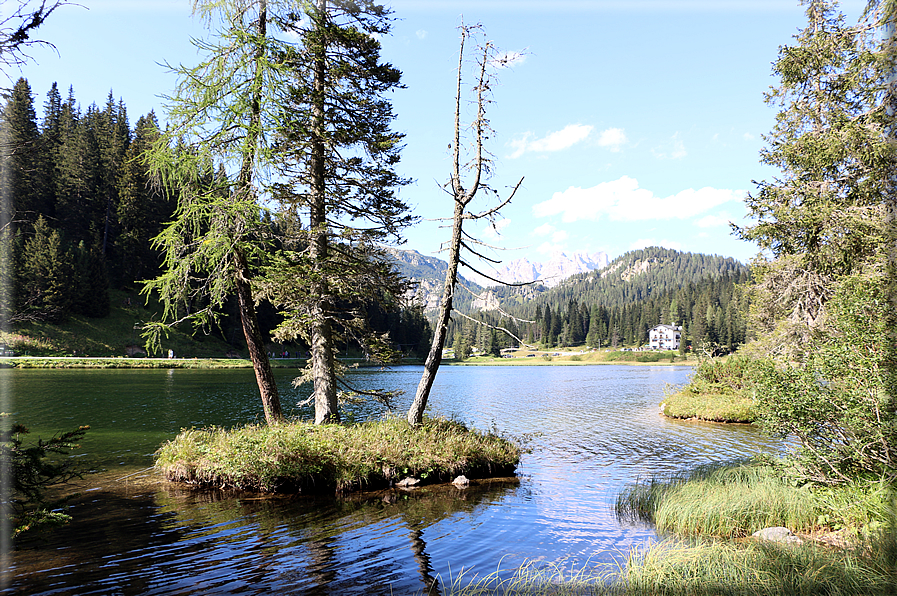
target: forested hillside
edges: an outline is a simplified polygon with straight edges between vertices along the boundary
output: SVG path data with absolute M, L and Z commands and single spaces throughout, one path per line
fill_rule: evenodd
M 39 119 L 29 82 L 21 77 L 9 94 L 2 114 L 6 124 L 0 172 L 5 211 L 0 215 L 3 277 L 13 283 L 0 285 L 9 323 L 26 331 L 29 323 L 62 323 L 72 316 L 100 318 L 110 315 L 110 289 L 122 289 L 133 295 L 143 287 L 142 281 L 159 276 L 163 255 L 153 247 L 153 240 L 174 215 L 178 198 L 152 183 L 141 155 L 160 134 L 160 125 L 153 111 L 140 117 L 132 128 L 124 101 L 115 99 L 111 90 L 102 108 L 93 103 L 83 110 L 70 87 L 64 100 L 55 82 L 47 93 Z M 429 329 L 419 309 L 385 309 L 368 304 L 369 320 L 376 331 L 387 332 L 403 350 L 426 349 Z M 227 306 L 218 327 L 209 330 L 239 349 L 242 339 L 235 304 Z M 258 314 L 266 336 L 282 320 L 273 308 L 262 303 Z M 199 305 L 183 304 L 186 312 Z
M 43 119 L 38 122 L 28 81 L 18 79 L 4 109 L 7 133 L 2 171 L 9 200 L 2 203 L 11 211 L 3 214 L 4 241 L 12 244 L 13 303 L 11 322 L 38 320 L 61 322 L 72 313 L 101 318 L 109 313 L 109 286 L 129 286 L 158 272 L 159 260 L 149 243 L 173 212 L 173 202 L 151 188 L 138 157 L 159 129 L 153 112 L 139 118 L 134 128 L 130 128 L 125 103 L 115 101 L 111 91 L 102 109 L 95 104 L 82 111 L 71 88 L 63 100 L 55 83 L 46 95 Z
M 647 342 L 649 328 L 661 323 L 683 325 L 686 341 L 695 349 L 702 347 L 717 351 L 732 351 L 746 341 L 747 297 L 738 285 L 749 281 L 749 269 L 734 259 L 711 255 L 684 253 L 658 246 L 626 253 L 601 270 L 574 276 L 550 290 L 540 286 L 492 288 L 500 303 L 500 310 L 489 310 L 471 315 L 494 327 L 503 327 L 526 343 L 547 347 L 580 345 L 599 346 L 638 346 Z M 509 334 L 467 321 L 454 320 L 450 338 L 458 349 L 475 346 L 487 351 L 514 346 L 518 343 Z

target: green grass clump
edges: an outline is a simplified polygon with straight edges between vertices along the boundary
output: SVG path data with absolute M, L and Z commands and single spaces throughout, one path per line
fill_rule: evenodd
M 704 478 L 682 483 L 664 497 L 654 515 L 655 524 L 660 532 L 672 532 L 681 536 L 703 536 L 731 538 L 748 536 L 758 530 L 769 527 L 784 526 L 792 529 L 811 530 L 816 527 L 820 511 L 807 486 L 799 488 L 786 483 L 774 470 L 763 465 L 716 469 Z
M 617 497 L 616 509 L 619 516 L 636 517 L 654 522 L 658 530 L 682 536 L 694 536 L 728 538 L 744 537 L 766 527 L 784 526 L 796 530 L 812 531 L 816 526 L 822 512 L 809 487 L 798 488 L 786 482 L 779 471 L 767 464 L 747 462 L 731 465 L 701 467 L 689 473 L 662 478 L 653 477 L 630 486 Z
M 795 547 L 761 542 L 734 543 L 728 542 L 708 542 L 691 545 L 669 544 L 655 546 L 643 553 L 631 556 L 624 576 L 622 594 L 651 594 L 700 596 L 739 595 L 783 596 L 828 594 L 833 595 L 878 595 L 893 594 L 897 579 L 893 562 L 882 556 L 859 551 L 830 549 L 810 543 Z
M 798 486 L 789 479 L 785 470 L 773 461 L 758 459 L 727 464 L 702 466 L 688 473 L 646 478 L 628 487 L 617 497 L 616 508 L 618 516 L 654 522 L 659 531 L 686 537 L 692 536 L 723 538 L 745 537 L 762 528 L 781 526 L 809 535 L 839 532 L 846 543 L 861 544 L 874 540 L 894 524 L 894 487 L 882 481 L 861 479 L 839 486 L 806 485 Z
M 814 596 L 820 594 L 851 596 L 869 596 L 893 594 L 897 579 L 893 560 L 885 554 L 893 551 L 893 544 L 878 543 L 873 550 L 838 550 L 807 543 L 798 547 L 751 541 L 747 542 L 700 542 L 689 544 L 666 542 L 631 552 L 626 561 L 566 569 L 563 564 L 547 564 L 543 562 L 527 562 L 509 576 L 498 572 L 482 577 L 469 577 L 466 571 L 443 583 L 441 593 L 453 596 L 481 596 L 497 594 L 519 596 L 563 595 L 568 596 L 755 596 Z M 883 537 L 892 543 L 894 538 Z
M 274 426 L 256 425 L 229 430 L 218 428 L 184 430 L 174 439 L 163 445 L 156 454 L 156 466 L 169 480 L 266 492 L 279 491 L 349 490 L 387 486 L 390 482 L 409 476 L 425 480 L 450 480 L 461 473 L 473 478 L 512 473 L 519 461 L 521 449 L 517 444 L 493 433 L 484 433 L 469 429 L 459 422 L 431 418 L 418 427 L 410 427 L 404 419 L 388 418 L 383 420 L 349 425 L 315 425 L 303 422 L 290 422 Z
M 467 569 L 443 582 L 441 593 L 451 596 L 483 596 L 500 594 L 506 596 L 594 596 L 606 594 L 623 594 L 622 585 L 613 585 L 612 578 L 620 573 L 620 569 L 612 564 L 594 565 L 585 565 L 578 568 L 573 567 L 567 568 L 564 564 L 528 561 L 518 568 L 509 576 L 498 571 L 481 577 L 477 575 L 471 576 Z

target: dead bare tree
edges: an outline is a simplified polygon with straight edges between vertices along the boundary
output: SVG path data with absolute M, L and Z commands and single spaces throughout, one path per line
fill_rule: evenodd
M 457 76 L 454 136 L 452 145 L 453 157 L 451 178 L 446 187 L 454 202 L 451 239 L 447 249 L 448 266 L 434 336 L 421 379 L 407 417 L 410 425 L 419 425 L 422 421 L 428 398 L 440 364 L 450 318 L 459 265 L 464 265 L 478 274 L 483 275 L 462 258 L 462 249 L 479 258 L 495 262 L 476 251 L 470 246 L 483 244 L 462 230 L 464 222 L 486 219 L 492 222 L 500 210 L 512 200 L 523 181 L 522 177 L 512 189 L 507 198 L 502 199 L 499 193 L 484 182 L 492 170 L 492 162 L 483 144 L 492 132 L 486 114 L 486 108 L 490 101 L 490 88 L 493 76 L 489 69 L 507 65 L 508 58 L 498 57 L 494 45 L 487 40 L 478 46 L 477 68 L 478 74 L 473 90 L 476 96 L 476 115 L 470 127 L 472 138 L 472 160 L 462 165 L 462 143 L 461 109 L 465 43 L 472 36 L 482 31 L 480 24 L 471 26 L 462 24 Z M 498 205 L 479 213 L 469 212 L 470 205 L 479 192 L 497 198 Z M 465 188 L 462 178 L 462 171 L 469 171 L 470 185 Z

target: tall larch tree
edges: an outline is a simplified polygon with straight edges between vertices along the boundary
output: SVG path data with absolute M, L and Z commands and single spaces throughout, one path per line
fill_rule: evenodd
M 174 95 L 168 98 L 169 126 L 146 155 L 151 172 L 163 188 L 178 198 L 174 221 L 156 238 L 156 246 L 165 253 L 163 274 L 147 284 L 145 291 L 158 293 L 165 306 L 164 321 L 152 324 L 148 330 L 150 342 L 169 326 L 187 319 L 198 327 L 216 325 L 220 311 L 229 296 L 236 294 L 241 325 L 256 377 L 267 422 L 273 425 L 283 418 L 280 399 L 260 328 L 251 283 L 268 256 L 270 234 L 263 221 L 263 201 L 275 155 L 272 143 L 285 94 L 286 67 L 276 59 L 288 51 L 288 44 L 269 33 L 269 25 L 287 22 L 297 8 L 297 2 L 272 0 L 195 0 L 194 11 L 209 23 L 221 23 L 213 41 L 194 41 L 204 58 L 198 65 L 170 67 L 181 77 Z M 207 173 L 214 163 L 223 164 L 223 175 L 209 180 Z M 205 305 L 181 316 L 179 308 L 186 304 Z

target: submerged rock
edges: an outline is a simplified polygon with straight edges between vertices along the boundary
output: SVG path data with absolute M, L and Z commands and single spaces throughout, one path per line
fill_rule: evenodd
M 799 537 L 795 535 L 787 527 L 772 527 L 760 530 L 752 534 L 753 537 L 763 540 L 785 544 L 799 545 L 803 544 L 803 540 Z

